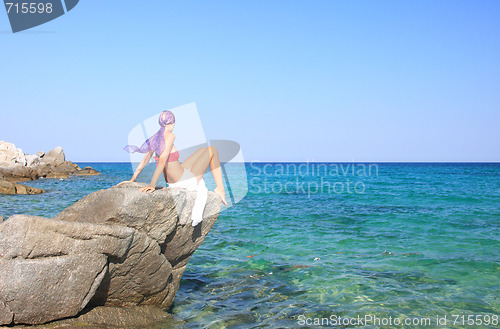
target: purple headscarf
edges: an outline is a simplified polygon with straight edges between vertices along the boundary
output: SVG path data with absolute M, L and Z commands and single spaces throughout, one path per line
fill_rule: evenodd
M 165 143 L 164 136 L 165 126 L 171 124 L 175 123 L 175 116 L 171 111 L 165 110 L 160 115 L 158 121 L 161 127 L 156 133 L 145 141 L 140 148 L 136 146 L 132 145 L 128 145 L 123 148 L 129 153 L 133 153 L 137 152 L 142 153 L 146 153 L 152 149 L 158 156 L 164 151 L 165 147 Z

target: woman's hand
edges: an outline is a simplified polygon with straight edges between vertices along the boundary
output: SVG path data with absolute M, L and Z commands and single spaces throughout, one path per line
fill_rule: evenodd
M 155 187 L 149 186 L 145 187 L 143 187 L 138 190 L 141 192 L 147 193 L 148 191 L 152 192 L 155 191 Z

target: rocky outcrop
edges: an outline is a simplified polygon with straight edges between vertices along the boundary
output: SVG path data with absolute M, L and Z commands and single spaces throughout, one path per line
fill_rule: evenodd
M 99 175 L 100 173 L 90 167 L 81 168 L 70 161 L 66 161 L 65 155 L 62 148 L 58 147 L 46 153 L 41 151 L 33 155 L 25 154 L 20 148 L 16 148 L 14 144 L 2 141 L 0 141 L 0 194 L 36 194 L 45 192 L 43 190 L 29 187 L 24 185 L 17 184 L 13 185 L 6 182 L 14 183 L 33 180 L 40 178 L 67 178 L 71 175 Z
M 196 194 L 183 189 L 163 188 L 147 194 L 139 192 L 138 188 L 147 184 L 135 183 L 124 183 L 119 186 L 95 192 L 82 199 L 53 218 L 49 219 L 35 216 L 15 215 L 0 223 L 0 324 L 39 324 L 76 315 L 99 306 L 111 307 L 131 307 L 149 305 L 167 309 L 172 303 L 188 260 L 203 240 L 215 222 L 222 204 L 219 196 L 210 191 L 204 214 L 204 220 L 194 228 L 191 224 L 191 213 Z M 105 312 L 106 307 L 98 312 Z

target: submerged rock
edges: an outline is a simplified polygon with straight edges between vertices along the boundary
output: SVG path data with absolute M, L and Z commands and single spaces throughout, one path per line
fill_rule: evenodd
M 147 184 L 127 183 L 120 186 L 92 193 L 51 219 L 24 215 L 15 215 L 0 223 L 0 324 L 39 324 L 76 315 L 99 306 L 128 307 L 149 305 L 164 308 L 170 307 L 179 286 L 182 274 L 190 257 L 202 242 L 217 219 L 222 203 L 218 194 L 210 191 L 204 214 L 204 220 L 194 228 L 191 224 L 191 211 L 197 193 L 175 188 L 162 188 L 147 194 L 139 192 L 138 188 Z

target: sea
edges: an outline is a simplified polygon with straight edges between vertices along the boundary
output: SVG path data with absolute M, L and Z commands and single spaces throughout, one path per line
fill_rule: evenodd
M 229 205 L 225 207 L 205 240 L 190 259 L 171 310 L 172 319 L 156 328 L 473 328 L 498 328 L 500 312 L 500 163 L 273 163 L 225 164 Z M 12 196 L 0 195 L 0 215 L 6 218 L 17 213 L 52 217 L 89 193 L 110 187 L 132 176 L 131 163 L 77 163 L 82 167 L 89 165 L 103 174 L 98 176 L 76 176 L 65 179 L 39 179 L 25 184 L 46 190 L 45 194 L 27 196 L 19 195 Z M 208 171 L 205 175 L 208 187 L 215 187 Z M 137 180 L 148 181 L 151 168 Z

